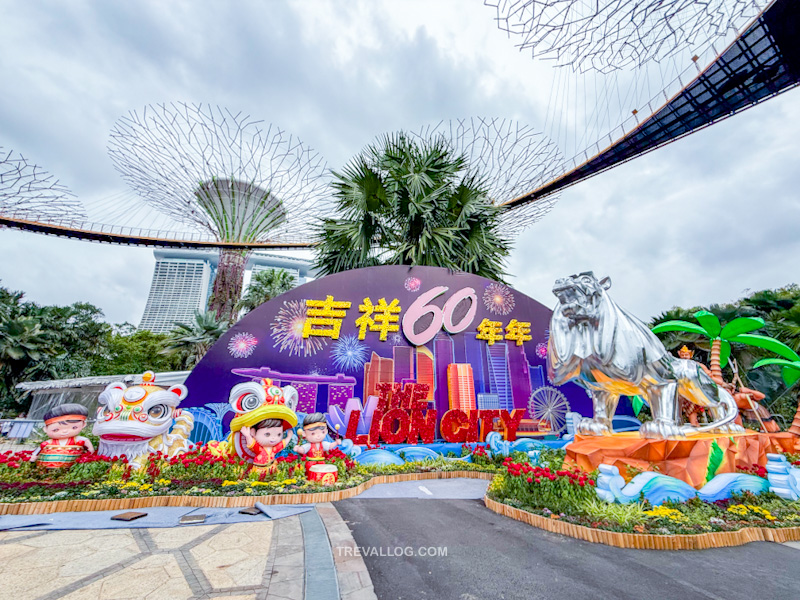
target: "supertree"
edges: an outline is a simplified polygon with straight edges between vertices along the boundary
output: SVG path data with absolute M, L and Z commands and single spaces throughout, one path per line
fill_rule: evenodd
M 72 198 L 73 194 L 50 174 L 36 165 L 29 163 L 22 155 L 11 150 L 7 150 L 0 146 L 0 215 L 35 221 L 51 222 L 69 220 L 86 219 L 86 213 L 80 202 Z
M 465 156 L 470 170 L 486 181 L 490 197 L 494 205 L 500 205 L 526 193 L 548 182 L 563 172 L 564 158 L 557 146 L 545 136 L 522 123 L 513 120 L 497 118 L 471 118 L 442 121 L 435 125 L 424 126 L 414 133 L 421 139 L 430 139 L 437 136 L 444 137 L 457 154 Z M 506 237 L 512 237 L 543 217 L 555 204 L 559 195 L 553 194 L 535 202 L 527 203 L 501 214 L 499 231 Z
M 591 69 L 606 72 L 628 66 L 640 66 L 651 60 L 658 61 L 688 47 L 699 50 L 742 24 L 746 19 L 755 17 L 769 4 L 769 0 L 592 0 L 485 0 L 485 5 L 496 8 L 496 20 L 500 29 L 520 38 L 518 46 L 544 58 L 554 59 L 559 66 L 571 65 L 577 72 Z
M 133 189 L 151 206 L 179 221 L 209 233 L 221 242 L 219 265 L 208 307 L 221 318 L 231 320 L 235 317 L 235 306 L 241 294 L 244 272 L 249 252 L 224 248 L 225 242 L 306 241 L 309 221 L 326 212 L 325 201 L 327 187 L 323 178 L 326 168 L 323 159 L 293 136 L 274 125 L 264 125 L 248 116 L 208 105 L 172 103 L 145 107 L 141 114 L 133 112 L 117 121 L 112 130 L 109 151 L 116 168 Z

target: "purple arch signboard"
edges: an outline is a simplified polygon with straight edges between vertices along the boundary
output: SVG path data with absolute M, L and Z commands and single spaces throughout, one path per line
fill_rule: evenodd
M 557 388 L 548 382 L 546 372 L 546 343 L 551 310 L 508 286 L 474 275 L 433 267 L 379 266 L 340 273 L 307 283 L 266 303 L 249 313 L 213 346 L 185 381 L 190 393 L 184 406 L 211 408 L 226 426 L 232 416 L 223 417 L 231 387 L 246 380 L 270 379 L 280 386 L 291 385 L 299 391 L 298 412 L 335 412 L 359 400 L 366 405 L 368 398 L 378 396 L 382 384 L 427 386 L 428 406 L 437 410 L 439 420 L 449 410 L 524 409 L 529 427 L 547 429 L 542 420 L 549 408 L 560 419 L 568 409 L 591 416 L 591 402 L 583 390 L 571 384 Z

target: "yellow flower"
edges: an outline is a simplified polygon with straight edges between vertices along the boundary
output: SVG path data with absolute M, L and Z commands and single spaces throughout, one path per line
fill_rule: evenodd
M 248 487 L 246 488 L 245 488 L 244 492 L 249 494 L 253 492 L 254 491 L 252 487 Z
M 140 488 L 141 491 L 148 491 L 152 489 L 152 484 L 142 484 Z
M 273 485 L 276 483 L 274 482 L 270 482 L 254 481 L 249 484 L 252 486 L 266 486 Z
M 134 481 L 127 481 L 123 486 L 123 488 L 132 488 L 134 487 L 137 488 L 141 486 L 136 482 Z
M 226 487 L 231 486 L 238 485 L 243 482 L 238 481 L 228 480 L 224 480 L 222 483 L 222 487 Z
M 674 521 L 681 521 L 685 520 L 685 517 L 679 510 L 660 506 L 649 511 L 645 511 L 644 514 L 654 518 L 667 518 Z
M 751 510 L 752 512 L 761 516 L 768 520 L 775 520 L 775 517 L 767 510 L 761 507 L 751 505 L 747 505 L 747 508 Z
M 747 515 L 749 511 L 746 505 L 732 505 L 727 508 L 727 512 L 733 513 L 734 515 L 743 516 Z
M 156 481 L 157 484 L 162 485 L 168 485 L 172 482 L 171 481 L 170 479 L 165 479 L 161 478 Z

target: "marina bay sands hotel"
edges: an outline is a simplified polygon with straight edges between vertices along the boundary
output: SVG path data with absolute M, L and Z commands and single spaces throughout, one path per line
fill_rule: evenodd
M 146 329 L 158 333 L 166 333 L 172 330 L 175 322 L 189 323 L 193 320 L 195 311 L 204 312 L 211 292 L 219 258 L 218 252 L 201 250 L 167 249 L 154 251 L 156 261 L 153 277 L 144 312 L 138 329 Z M 263 252 L 255 252 L 250 255 L 246 268 L 246 278 L 260 271 L 276 268 L 285 270 L 294 277 L 297 286 L 314 277 L 309 260 Z

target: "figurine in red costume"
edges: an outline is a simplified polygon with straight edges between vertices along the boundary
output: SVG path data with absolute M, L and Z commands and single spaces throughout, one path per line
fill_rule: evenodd
M 274 474 L 277 469 L 275 458 L 286 446 L 284 435 L 284 421 L 280 419 L 265 419 L 251 427 L 243 426 L 240 430 L 246 442 L 247 448 L 254 454 L 253 465 L 254 470 Z
M 56 406 L 44 415 L 44 431 L 49 439 L 41 444 L 31 455 L 30 462 L 36 461 L 42 466 L 49 468 L 58 468 L 71 465 L 83 452 L 94 452 L 92 442 L 88 438 L 78 435 L 85 426 L 88 415 L 88 409 L 82 405 L 73 403 Z
M 225 446 L 225 451 L 234 451 L 241 457 L 253 463 L 253 469 L 261 474 L 274 474 L 277 470 L 276 458 L 288 445 L 292 428 L 297 425 L 297 416 L 293 409 L 297 401 L 297 390 L 291 386 L 277 387 L 269 378 L 237 384 L 231 391 L 229 401 L 231 406 L 237 415 L 231 422 L 231 436 Z
M 305 439 L 306 443 L 298 445 L 294 448 L 295 452 L 305 455 L 306 465 L 306 472 L 308 477 L 310 469 L 313 465 L 324 463 L 328 451 L 340 444 L 339 440 L 332 442 L 325 441 L 328 429 L 327 421 L 322 413 L 311 413 L 306 416 L 303 421 L 302 435 Z

